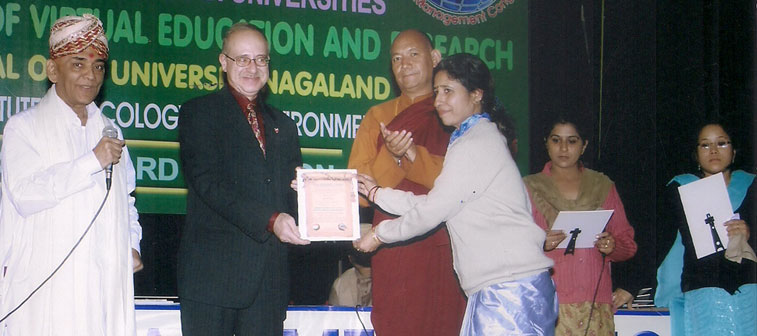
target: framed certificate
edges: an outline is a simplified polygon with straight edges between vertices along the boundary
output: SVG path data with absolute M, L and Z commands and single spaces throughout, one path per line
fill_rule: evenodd
M 357 186 L 357 171 L 353 169 L 298 169 L 297 174 L 297 180 L 299 228 L 301 238 L 313 241 L 334 241 L 338 240 L 351 241 L 360 238 L 359 209 Z

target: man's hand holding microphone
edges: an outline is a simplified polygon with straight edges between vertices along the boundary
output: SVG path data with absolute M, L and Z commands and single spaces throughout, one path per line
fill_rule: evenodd
M 115 127 L 108 125 L 103 130 L 103 136 L 96 146 L 93 150 L 96 157 L 100 163 L 102 168 L 106 170 L 106 185 L 109 191 L 111 185 L 112 167 L 113 164 L 117 164 L 120 160 L 125 141 L 118 139 L 118 132 Z

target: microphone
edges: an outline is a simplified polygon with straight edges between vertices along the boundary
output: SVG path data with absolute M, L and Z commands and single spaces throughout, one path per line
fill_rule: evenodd
M 102 132 L 102 136 L 105 137 L 116 139 L 118 138 L 118 132 L 116 128 L 111 125 L 107 125 Z M 107 165 L 105 169 L 106 181 L 106 186 L 107 190 L 110 190 L 112 182 L 112 163 Z

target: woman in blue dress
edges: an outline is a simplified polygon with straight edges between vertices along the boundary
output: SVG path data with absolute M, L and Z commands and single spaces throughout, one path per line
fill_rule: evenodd
M 666 256 L 658 271 L 658 286 L 654 304 L 670 309 L 672 335 L 757 335 L 757 268 L 754 251 L 757 247 L 755 234 L 749 234 L 755 231 L 757 222 L 755 211 L 755 175 L 739 170 L 732 171 L 731 166 L 735 158 L 736 152 L 729 134 L 720 124 L 707 124 L 699 130 L 694 156 L 698 164 L 698 174 L 684 174 L 674 177 L 668 184 L 666 192 L 667 203 L 663 205 L 662 228 L 658 234 L 658 247 Z M 727 249 L 698 259 L 678 191 L 678 187 L 722 172 L 728 192 L 735 218 L 724 223 L 730 241 Z

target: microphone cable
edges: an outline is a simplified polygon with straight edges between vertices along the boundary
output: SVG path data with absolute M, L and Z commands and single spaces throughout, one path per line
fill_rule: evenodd
M 589 330 L 592 317 L 595 305 L 596 299 L 600 285 L 603 273 L 604 268 L 605 266 L 606 254 L 600 252 L 602 255 L 602 265 L 600 271 L 600 273 L 595 290 L 591 304 L 589 318 L 588 318 L 586 330 L 584 336 L 588 335 Z
M 357 318 L 361 325 L 366 336 L 372 335 L 373 334 L 369 334 L 366 327 L 359 314 L 359 308 L 361 308 L 361 304 L 360 306 L 359 304 L 354 307 L 354 311 L 356 312 Z
M 51 279 L 64 264 L 69 258 L 82 241 L 89 231 L 93 225 L 95 220 L 99 215 L 104 206 L 109 196 L 110 188 L 106 188 L 106 193 L 103 200 L 91 221 L 83 233 L 65 257 L 46 279 L 39 284 L 25 299 L 1 319 L 0 318 L 0 323 L 1 323 L 23 306 L 39 289 Z

